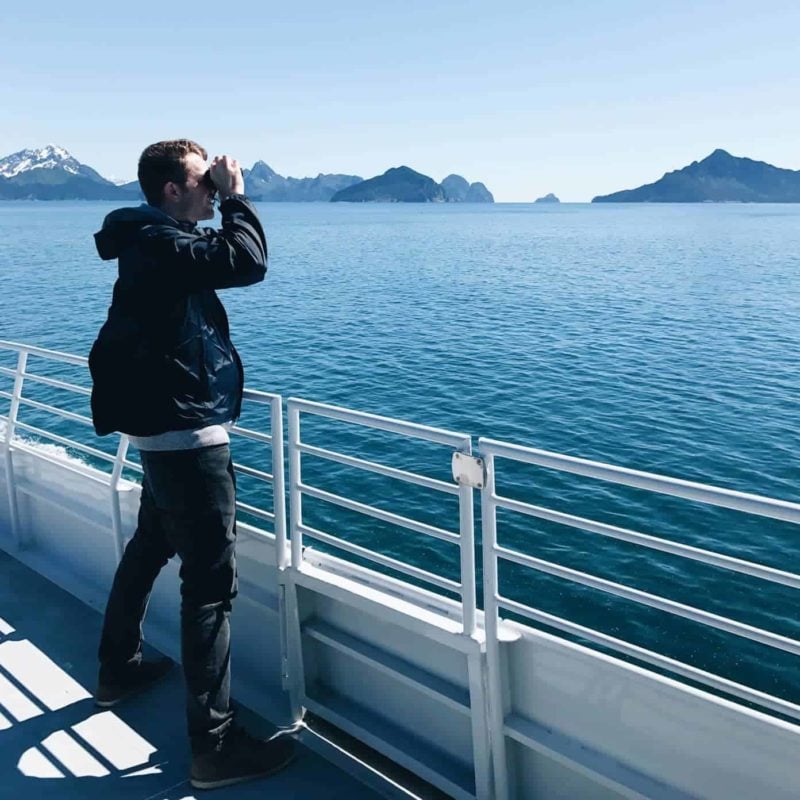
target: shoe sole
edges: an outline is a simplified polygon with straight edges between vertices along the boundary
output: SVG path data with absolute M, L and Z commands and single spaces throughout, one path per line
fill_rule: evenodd
M 273 775 L 285 768 L 295 759 L 296 755 L 293 754 L 280 764 L 268 770 L 259 773 L 213 781 L 204 781 L 190 777 L 190 783 L 193 788 L 206 790 L 228 786 L 244 782 L 268 777 Z
M 134 689 L 112 700 L 100 700 L 95 697 L 94 706 L 101 708 L 109 708 L 115 706 L 124 701 L 138 694 L 143 693 L 152 687 L 158 684 L 171 674 L 175 666 L 174 662 L 165 673 L 144 686 Z

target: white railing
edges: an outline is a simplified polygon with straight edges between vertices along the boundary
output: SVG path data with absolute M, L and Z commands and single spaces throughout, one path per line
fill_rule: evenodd
M 476 587 L 473 506 L 473 491 L 470 486 L 445 482 L 412 472 L 394 468 L 311 445 L 301 440 L 300 412 L 389 432 L 447 446 L 454 452 L 471 453 L 471 437 L 463 434 L 295 398 L 287 402 L 288 413 L 290 486 L 290 524 L 293 567 L 299 569 L 303 559 L 303 537 L 307 536 L 423 582 L 459 595 L 461 599 L 463 633 L 469 636 L 474 635 L 476 623 Z M 403 516 L 314 487 L 302 481 L 301 454 L 331 461 L 459 497 L 459 533 Z M 303 520 L 302 501 L 304 495 L 458 546 L 460 553 L 460 581 L 454 581 L 307 525 Z
M 513 646 L 500 614 L 507 611 L 695 683 L 789 718 L 800 719 L 800 705 L 541 610 L 503 595 L 498 580 L 498 562 L 511 562 L 799 656 L 800 641 L 717 614 L 520 552 L 497 542 L 497 509 L 562 525 L 791 588 L 800 588 L 800 575 L 507 497 L 497 491 L 496 459 L 506 459 L 796 524 L 800 523 L 800 504 L 679 480 L 483 438 L 479 439 L 479 459 L 472 457 L 472 441 L 469 435 L 294 398 L 288 401 L 289 534 L 287 538 L 282 402 L 280 395 L 245 390 L 244 401 L 269 409 L 270 433 L 234 425 L 231 434 L 271 447 L 271 472 L 254 464 L 234 463 L 238 474 L 273 485 L 272 508 L 239 501 L 236 509 L 273 526 L 278 574 L 284 688 L 291 692 L 293 710 L 299 717 L 305 696 L 302 644 L 304 625 L 298 612 L 297 586 L 324 593 L 313 567 L 321 562 L 307 540 L 318 541 L 460 598 L 450 603 L 452 633 L 442 633 L 441 642 L 456 638 L 469 663 L 470 702 L 456 704 L 472 717 L 476 797 L 506 799 L 509 795 L 506 736 L 515 732 L 505 712 L 504 657 L 500 642 Z M 84 426 L 92 424 L 85 415 L 31 398 L 24 391 L 29 384 L 40 384 L 85 397 L 91 392 L 86 387 L 30 371 L 33 358 L 87 368 L 86 358 L 0 340 L 0 350 L 16 354 L 16 367 L 0 366 L 0 374 L 13 380 L 13 389 L 0 393 L 10 404 L 0 445 L 3 452 L 12 532 L 20 548 L 26 545 L 19 518 L 18 491 L 27 491 L 14 476 L 14 452 L 26 451 L 109 487 L 110 524 L 118 559 L 125 542 L 120 513 L 120 492 L 131 485 L 122 480 L 123 468 L 142 469 L 127 457 L 128 437 L 120 436 L 113 454 L 21 420 L 20 409 L 30 408 Z M 453 483 L 323 447 L 301 439 L 301 414 L 442 445 L 447 449 L 441 465 L 465 454 L 481 475 Z M 335 463 L 458 498 L 458 519 L 452 530 L 415 519 L 314 486 L 303 477 L 302 456 Z M 453 580 L 308 524 L 303 515 L 304 496 L 459 547 L 459 580 Z M 484 618 L 479 626 L 472 487 L 481 487 L 481 504 Z M 111 465 L 108 474 L 80 462 L 60 459 L 25 441 L 22 433 L 45 439 Z M 415 685 L 428 679 L 395 660 L 382 662 L 377 651 L 358 655 Z M 402 580 L 403 599 L 430 613 L 430 594 Z M 307 635 L 356 652 L 354 642 L 337 641 L 333 633 L 313 624 L 304 628 Z M 385 751 L 411 769 L 418 763 L 387 747 Z M 354 565 L 345 577 L 357 582 L 367 571 Z M 261 536 L 271 532 L 239 522 Z M 380 749 L 381 739 L 363 739 Z M 421 773 L 435 781 L 435 772 Z M 578 765 L 592 773 L 589 763 Z
M 115 456 L 67 437 L 57 435 L 45 429 L 23 422 L 19 417 L 21 408 L 31 408 L 91 428 L 93 423 L 89 417 L 26 397 L 24 393 L 26 382 L 58 388 L 78 396 L 90 396 L 89 388 L 29 371 L 29 360 L 31 356 L 47 361 L 88 368 L 88 359 L 74 355 L 32 346 L 0 341 L 0 350 L 15 352 L 17 356 L 16 368 L 0 367 L 0 373 L 15 378 L 12 392 L 0 392 L 0 396 L 10 400 L 9 415 L 4 418 L 5 426 L 3 445 L 11 528 L 18 547 L 24 547 L 26 543 L 19 521 L 18 493 L 21 489 L 15 477 L 13 458 L 14 449 L 25 450 L 94 481 L 105 483 L 109 486 L 111 528 L 117 559 L 121 558 L 124 545 L 119 495 L 120 481 L 128 446 L 127 437 L 120 436 Z M 17 435 L 17 431 L 25 432 L 112 464 L 111 474 L 99 478 L 96 471 L 78 461 L 68 462 L 49 456 L 39 448 L 33 448 Z M 69 505 L 63 505 L 66 510 L 72 509 Z
M 30 357 L 41 359 L 51 364 L 60 363 L 88 369 L 88 358 L 42 348 L 0 340 L 0 350 L 17 354 L 16 368 L 0 366 L 0 374 L 15 379 L 12 391 L 0 391 L 0 396 L 10 401 L 9 414 L 0 418 L 5 424 L 2 442 L 12 534 L 20 548 L 26 544 L 19 520 L 18 493 L 25 490 L 15 478 L 13 456 L 15 450 L 25 451 L 93 481 L 106 484 L 110 492 L 110 518 L 117 561 L 121 558 L 127 538 L 133 533 L 122 531 L 120 500 L 123 468 L 142 473 L 141 464 L 128 458 L 128 436 L 115 434 L 117 445 L 115 454 L 108 453 L 67 436 L 61 436 L 41 427 L 20 420 L 20 409 L 30 408 L 92 429 L 92 420 L 87 416 L 36 400 L 25 395 L 26 384 L 39 384 L 66 391 L 71 396 L 89 397 L 92 392 L 88 387 L 32 372 L 29 367 Z M 254 440 L 272 447 L 272 474 L 241 464 L 233 464 L 236 472 L 273 484 L 273 506 L 271 510 L 237 501 L 237 509 L 269 523 L 279 544 L 276 551 L 279 568 L 285 568 L 288 561 L 284 493 L 282 398 L 276 394 L 245 390 L 242 401 L 269 407 L 270 435 L 236 426 L 231 429 L 232 435 Z M 103 473 L 79 461 L 70 461 L 52 456 L 41 448 L 32 446 L 18 432 L 49 441 L 90 457 L 111 464 L 111 473 Z M 240 522 L 242 527 L 261 532 L 252 526 Z M 72 505 L 64 504 L 63 508 L 71 512 Z
M 269 434 L 236 425 L 231 428 L 230 432 L 233 436 L 268 445 L 271 451 L 271 473 L 234 461 L 234 469 L 238 473 L 272 485 L 273 499 L 271 511 L 239 500 L 236 505 L 237 509 L 270 524 L 276 540 L 276 564 L 279 569 L 285 569 L 288 563 L 286 528 L 284 474 L 284 446 L 282 400 L 281 395 L 246 389 L 243 394 L 243 402 L 269 407 Z
M 509 730 L 503 709 L 503 681 L 498 635 L 501 608 L 725 693 L 800 720 L 800 705 L 746 686 L 524 604 L 503 595 L 498 582 L 498 560 L 504 560 L 592 588 L 800 656 L 800 641 L 623 585 L 498 545 L 497 512 L 498 508 L 623 541 L 794 588 L 800 588 L 800 576 L 758 564 L 504 497 L 497 492 L 495 459 L 500 458 L 646 490 L 661 494 L 794 523 L 800 525 L 800 504 L 763 497 L 604 464 L 481 437 L 478 445 L 486 464 L 487 478 L 482 492 L 481 505 L 489 705 L 492 717 L 495 793 L 498 800 L 509 797 L 504 739 Z
M 443 463 L 451 462 L 456 454 L 472 454 L 469 435 L 291 397 L 287 402 L 290 512 L 291 564 L 283 586 L 282 602 L 286 607 L 288 639 L 285 682 L 294 718 L 300 720 L 307 709 L 387 755 L 452 796 L 488 798 L 491 790 L 490 749 L 485 708 L 483 645 L 477 630 L 473 487 L 464 482 L 450 482 L 314 445 L 301 439 L 301 414 L 344 423 L 351 432 L 366 428 L 444 446 Z M 331 582 L 316 579 L 312 547 L 303 548 L 305 539 L 317 541 L 459 597 L 457 612 L 461 633 L 433 633 L 431 625 L 406 612 L 403 616 L 406 629 L 424 630 L 435 639 L 438 634 L 452 646 L 452 639 L 459 639 L 460 654 L 466 661 L 469 688 L 463 694 L 442 688 L 424 670 L 415 668 L 400 658 L 381 655 L 377 648 L 360 649 L 351 637 L 300 618 L 297 593 L 301 588 L 326 598 L 340 594 L 336 574 L 330 572 Z M 468 716 L 472 750 L 473 789 L 456 782 L 448 766 L 397 747 L 383 731 L 364 723 L 356 709 L 351 715 L 308 693 L 305 674 L 304 637 L 362 661 L 440 703 L 443 699 Z M 458 498 L 458 532 L 392 512 L 312 485 L 303 477 L 303 456 L 335 463 Z M 404 560 L 395 558 L 308 524 L 303 515 L 303 498 L 310 498 L 459 547 L 459 581 L 451 580 Z M 404 588 L 402 598 L 420 609 L 429 606 L 428 592 L 399 581 Z M 358 569 L 350 568 L 343 577 L 359 581 Z M 386 598 L 387 610 L 393 602 Z

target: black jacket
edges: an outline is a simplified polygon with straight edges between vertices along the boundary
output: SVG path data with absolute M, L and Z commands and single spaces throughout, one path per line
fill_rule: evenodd
M 261 282 L 266 274 L 267 248 L 265 236 L 252 203 L 238 195 L 221 202 L 222 228 L 218 230 L 178 222 L 151 205 L 120 209 L 109 214 L 95 237 L 98 252 L 103 260 L 118 259 L 119 271 L 108 316 L 88 357 L 93 383 L 91 403 L 94 425 L 99 436 L 115 431 L 144 436 L 235 420 L 240 414 L 244 376 L 241 361 L 231 341 L 226 313 L 214 290 Z

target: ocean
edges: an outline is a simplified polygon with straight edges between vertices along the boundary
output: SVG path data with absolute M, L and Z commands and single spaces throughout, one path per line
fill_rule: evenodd
M 532 205 L 260 204 L 270 244 L 270 270 L 263 285 L 221 292 L 251 387 L 450 429 L 507 441 L 798 502 L 800 403 L 800 205 Z M 91 238 L 114 203 L 0 202 L 0 338 L 86 355 L 106 312 L 115 275 L 114 265 L 98 260 Z M 787 635 L 800 637 L 796 594 L 790 589 L 557 525 L 499 512 L 500 541 L 549 560 Z M 800 573 L 800 537 L 794 526 L 527 467 L 501 463 L 497 479 L 501 493 L 582 516 Z M 500 571 L 505 595 L 800 703 L 800 676 L 795 657 L 514 565 Z M 455 547 L 307 498 L 303 508 L 313 526 L 452 578 L 458 577 Z M 309 457 L 302 464 L 307 483 L 457 531 L 453 499 Z M 343 424 L 307 421 L 302 434 L 315 444 L 448 479 L 451 457 L 444 449 L 356 431 Z M 266 451 L 244 442 L 236 460 L 264 467 Z M 246 502 L 269 502 L 263 488 L 243 477 L 239 489 Z M 265 429 L 251 408 L 242 423 Z M 41 386 L 41 398 L 52 399 L 57 391 Z M 75 433 L 72 423 L 59 423 L 58 431 Z

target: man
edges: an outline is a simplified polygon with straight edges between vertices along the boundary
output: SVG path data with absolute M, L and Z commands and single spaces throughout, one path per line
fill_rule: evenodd
M 99 652 L 100 666 L 96 703 L 106 708 L 162 678 L 173 664 L 170 660 L 142 661 L 142 625 L 153 582 L 163 566 L 176 552 L 181 560 L 181 650 L 187 689 L 187 719 L 192 753 L 191 784 L 197 788 L 211 788 L 273 773 L 291 760 L 293 743 L 287 738 L 259 742 L 236 725 L 230 705 L 230 609 L 237 590 L 235 558 L 235 482 L 227 428 L 240 414 L 243 384 L 243 366 L 230 338 L 226 313 L 214 290 L 252 285 L 265 279 L 267 256 L 266 238 L 253 205 L 245 198 L 243 177 L 237 161 L 225 156 L 215 158 L 208 169 L 206 150 L 188 139 L 155 143 L 143 150 L 137 175 L 148 204 L 111 212 L 94 238 L 101 259 L 118 259 L 118 275 L 109 312 L 88 359 L 93 380 L 92 412 L 96 433 L 125 432 L 140 451 L 144 475 L 138 525 L 117 569 L 107 606 Z M 197 221 L 214 217 L 213 200 L 219 193 L 222 229 L 197 228 Z

